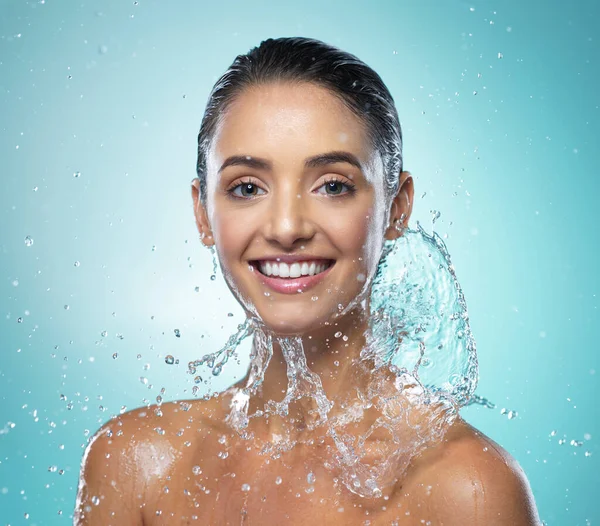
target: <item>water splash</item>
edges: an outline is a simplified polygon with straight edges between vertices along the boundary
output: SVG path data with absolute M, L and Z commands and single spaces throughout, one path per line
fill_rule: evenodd
M 417 230 L 405 229 L 403 235 L 394 242 L 386 242 L 369 297 L 369 326 L 364 336 L 366 344 L 351 368 L 357 378 L 368 378 L 367 382 L 358 382 L 350 397 L 329 399 L 323 388 L 320 376 L 308 368 L 301 337 L 281 338 L 269 332 L 259 319 L 249 317 L 229 339 L 223 348 L 189 364 L 189 373 L 195 375 L 199 366 L 208 366 L 217 376 L 244 338 L 253 335 L 249 372 L 243 387 L 231 387 L 221 395 L 232 397 L 227 422 L 244 439 L 259 442 L 251 428 L 251 420 L 278 415 L 289 426 L 275 439 L 257 444 L 261 453 L 277 458 L 299 443 L 289 411 L 291 404 L 304 399 L 314 407 L 308 429 L 317 433 L 324 452 L 323 464 L 352 492 L 363 497 L 381 497 L 383 489 L 397 482 L 405 472 L 412 458 L 425 448 L 441 440 L 458 415 L 459 408 L 469 403 L 491 403 L 479 397 L 473 398 L 478 372 L 475 341 L 470 330 L 466 303 L 445 244 L 435 232 L 429 236 L 417 222 Z M 250 413 L 251 399 L 260 388 L 277 344 L 287 364 L 288 387 L 282 402 L 268 401 L 264 407 Z
M 223 367 L 235 352 L 240 342 L 252 333 L 252 325 L 250 319 L 246 319 L 245 323 L 238 325 L 238 331 L 230 337 L 225 345 L 219 351 L 205 355 L 202 359 L 189 362 L 188 369 L 189 374 L 195 375 L 198 367 L 204 365 L 212 369 L 212 374 L 216 376 L 220 374 Z
M 452 397 L 458 405 L 465 405 L 475 390 L 478 376 L 478 367 L 475 341 L 470 330 L 466 302 L 445 244 L 435 232 L 429 236 L 418 222 L 416 230 L 407 229 L 402 237 L 387 245 L 375 279 L 370 302 L 372 314 L 371 327 L 367 335 L 367 347 L 364 353 L 370 353 L 377 362 L 392 363 L 412 374 L 422 382 L 427 389 Z

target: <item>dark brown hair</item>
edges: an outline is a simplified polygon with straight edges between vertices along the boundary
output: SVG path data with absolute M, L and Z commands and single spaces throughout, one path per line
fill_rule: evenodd
M 284 37 L 275 39 L 267 39 L 244 55 L 238 55 L 230 67 L 215 83 L 206 106 L 198 138 L 197 174 L 200 180 L 200 196 L 206 206 L 206 173 L 207 155 L 221 115 L 225 113 L 229 105 L 245 88 L 276 81 L 310 82 L 326 88 L 337 97 L 356 115 L 366 123 L 369 137 L 373 148 L 380 153 L 384 168 L 386 195 L 391 198 L 398 192 L 399 176 L 402 169 L 402 132 L 394 101 L 388 89 L 378 74 L 355 56 L 318 40 L 301 37 Z

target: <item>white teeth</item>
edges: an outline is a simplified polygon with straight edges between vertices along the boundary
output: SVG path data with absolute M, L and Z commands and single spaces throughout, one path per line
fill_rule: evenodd
M 280 263 L 279 266 L 279 277 L 284 278 L 286 278 L 290 276 L 290 271 L 289 267 L 287 263 Z
M 294 263 L 290 266 L 289 277 L 294 278 L 296 278 L 301 276 L 301 267 L 299 263 Z
M 301 276 L 310 276 L 321 273 L 329 267 L 328 263 L 317 263 L 314 261 L 310 262 L 306 261 L 302 262 L 295 262 L 290 265 L 286 263 L 273 261 L 259 261 L 258 264 L 260 272 L 268 276 L 274 276 L 284 278 L 297 278 Z

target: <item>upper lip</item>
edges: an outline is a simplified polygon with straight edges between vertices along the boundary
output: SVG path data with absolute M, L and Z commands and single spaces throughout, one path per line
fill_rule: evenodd
M 251 261 L 275 261 L 287 263 L 292 263 L 304 261 L 333 261 L 333 259 L 320 256 L 306 254 L 298 255 L 288 254 L 286 255 L 275 255 L 252 259 Z

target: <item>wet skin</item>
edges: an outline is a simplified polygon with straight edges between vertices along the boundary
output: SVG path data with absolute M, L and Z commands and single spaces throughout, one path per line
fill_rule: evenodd
M 414 192 L 409 172 L 401 172 L 399 193 L 389 201 L 383 198 L 382 168 L 367 139 L 363 123 L 327 90 L 316 86 L 276 84 L 242 93 L 225 114 L 209 156 L 207 180 L 207 207 L 202 204 L 197 180 L 192 189 L 196 222 L 205 245 L 216 247 L 228 286 L 248 314 L 258 315 L 269 329 L 283 335 L 300 334 L 310 369 L 319 375 L 329 400 L 339 399 L 358 388 L 364 390 L 370 378 L 358 375 L 352 359 L 360 354 L 367 314 L 337 316 L 340 304 L 345 309 L 363 293 L 377 267 L 384 239 L 392 240 L 401 233 L 393 225 L 409 222 Z M 324 467 L 326 446 L 299 425 L 294 438 L 303 442 L 276 460 L 260 454 L 252 442 L 242 440 L 225 422 L 230 402 L 226 393 L 215 399 L 171 403 L 132 411 L 105 423 L 87 448 L 82 466 L 75 523 L 80 525 L 241 524 L 351 524 L 445 525 L 526 526 L 539 524 L 529 485 L 521 469 L 505 450 L 458 418 L 442 440 L 417 456 L 378 500 L 355 496 Z M 272 292 L 258 279 L 250 262 L 282 254 L 335 260 L 324 281 L 301 295 Z M 260 400 L 280 400 L 288 384 L 287 365 L 280 352 L 274 354 L 265 375 Z M 347 161 L 313 165 L 305 161 L 323 153 L 343 150 L 359 161 L 360 169 Z M 266 159 L 268 166 L 232 164 L 220 170 L 224 161 L 234 155 Z M 265 440 L 279 432 L 280 425 L 272 420 L 255 429 Z M 301 424 L 309 413 L 300 405 L 294 412 Z M 312 485 L 306 479 L 311 472 L 316 478 Z M 246 196 L 241 185 L 250 183 Z M 348 340 L 333 336 L 341 331 Z
M 82 474 L 76 525 L 147 525 L 184 524 L 220 525 L 306 524 L 437 525 L 527 526 L 540 525 L 528 482 L 515 460 L 497 444 L 459 418 L 440 443 L 413 459 L 404 477 L 377 499 L 362 498 L 335 484 L 331 474 L 322 467 L 322 444 L 300 445 L 277 460 L 261 454 L 223 423 L 228 411 L 228 401 L 225 395 L 216 399 L 162 404 L 162 416 L 155 415 L 156 406 L 135 410 L 108 422 L 93 439 L 86 455 Z M 313 485 L 306 481 L 310 471 L 316 476 Z

